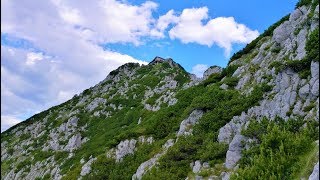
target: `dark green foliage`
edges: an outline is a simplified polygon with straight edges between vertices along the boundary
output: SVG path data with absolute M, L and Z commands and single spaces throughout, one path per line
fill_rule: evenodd
M 274 66 L 275 68 L 275 70 L 276 74 L 283 70 L 285 68 L 284 64 L 278 61 L 273 61 L 269 66 L 269 67 L 271 70 Z
M 38 161 L 42 161 L 48 158 L 53 155 L 53 153 L 49 151 L 45 151 L 39 150 L 36 152 L 35 153 L 33 162 L 34 160 L 34 162 Z
M 202 82 L 204 86 L 206 86 L 213 83 L 217 83 L 218 82 L 222 79 L 221 74 L 217 73 L 214 73 L 210 75 L 207 79 Z
M 223 69 L 221 73 L 221 77 L 226 77 L 224 76 L 228 77 L 231 77 L 236 70 L 237 70 L 239 66 L 237 65 L 228 65 L 227 67 Z
M 230 87 L 234 87 L 238 84 L 239 78 L 235 77 L 228 77 L 226 78 L 225 78 L 223 82 L 229 86 Z
M 313 0 L 300 0 L 296 3 L 295 8 L 298 8 L 305 5 L 306 6 L 311 4 Z
M 308 112 L 315 107 L 315 104 L 313 103 L 311 103 L 303 109 L 304 112 Z
M 180 86 L 189 81 L 189 78 L 187 74 L 184 74 L 180 73 L 176 76 L 175 76 L 174 80 L 176 80 L 179 84 Z
M 269 123 L 269 120 L 265 118 L 264 118 L 259 122 L 254 120 L 250 121 L 250 123 L 247 129 L 243 130 L 242 133 L 245 136 L 251 138 L 255 138 L 260 142 L 262 138 L 263 135 L 267 133 L 267 127 Z
M 212 141 L 213 140 L 207 139 L 208 142 L 204 142 L 203 144 L 204 144 L 200 150 L 198 150 L 199 158 L 202 161 L 210 161 L 212 164 L 221 163 L 223 162 L 220 160 L 224 160 L 226 153 L 228 149 L 228 145 Z
M 91 91 L 90 89 L 87 89 L 83 91 L 83 95 L 86 96 L 84 95 L 89 95 Z
M 257 138 L 259 145 L 254 143 L 252 148 L 243 152 L 243 156 L 240 162 L 240 168 L 237 173 L 238 174 L 233 175 L 231 179 L 289 179 L 296 178 L 296 174 L 300 172 L 301 168 L 305 166 L 305 160 L 303 156 L 311 151 L 313 147 L 312 142 L 316 139 L 319 134 L 319 131 L 315 131 L 317 124 L 307 123 L 307 128 L 301 128 L 304 123 L 302 118 L 294 119 L 290 119 L 286 121 L 278 117 L 273 122 L 266 119 L 262 119 L 261 122 L 251 121 L 248 127 L 249 128 L 241 133 L 251 138 Z
M 109 73 L 111 76 L 114 76 L 118 74 L 119 72 L 119 70 L 117 69 L 112 71 Z
M 22 168 L 25 168 L 31 165 L 31 163 L 30 159 L 27 159 L 19 163 L 18 164 L 16 167 L 15 171 L 14 169 L 15 173 L 19 172 Z
M 287 60 L 286 62 L 286 66 L 296 72 L 300 72 L 305 70 L 309 70 L 311 65 L 311 61 L 306 59 L 305 57 L 304 59 L 300 60 Z
M 236 71 L 239 66 L 237 65 L 230 65 L 223 69 L 221 73 L 214 73 L 210 75 L 207 79 L 202 82 L 203 86 L 206 86 L 210 84 L 220 82 L 222 78 L 227 77 L 229 77 L 226 79 L 226 83 L 228 83 L 233 87 L 238 80 L 235 78 L 233 78 L 231 77 L 235 71 Z
M 64 151 L 59 151 L 55 152 L 54 156 L 54 160 L 57 162 L 61 160 L 63 160 L 68 157 L 68 152 Z
M 279 46 L 277 46 L 271 49 L 272 54 L 273 53 L 279 53 L 281 49 L 281 47 Z
M 318 61 L 319 63 L 319 27 L 310 33 L 310 34 L 306 42 L 306 46 L 305 49 L 307 54 L 306 59 L 310 61 Z
M 48 180 L 52 179 L 50 174 L 45 174 L 42 179 L 43 180 Z
M 7 152 L 8 152 L 9 155 L 12 155 L 14 151 L 14 149 L 12 148 L 8 148 Z
M 233 55 L 230 59 L 229 63 L 235 60 L 240 58 L 242 55 L 247 54 L 253 49 L 255 48 L 257 44 L 263 37 L 270 36 L 272 35 L 275 28 L 279 26 L 279 25 L 285 21 L 289 20 L 290 15 L 288 14 L 280 20 L 272 25 L 266 30 L 258 37 L 250 43 L 246 45 L 246 47 L 234 54 Z

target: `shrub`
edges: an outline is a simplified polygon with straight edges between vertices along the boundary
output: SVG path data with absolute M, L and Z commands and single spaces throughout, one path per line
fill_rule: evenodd
M 217 73 L 214 73 L 210 75 L 207 79 L 203 81 L 203 85 L 206 86 L 210 84 L 219 82 L 222 78 L 221 74 Z
M 295 8 L 298 8 L 305 5 L 306 6 L 312 3 L 312 0 L 300 0 L 296 3 Z
M 224 83 L 231 87 L 234 87 L 238 84 L 239 78 L 235 77 L 227 77 L 224 81 Z
M 278 117 L 274 121 L 270 121 L 264 118 L 261 122 L 253 121 L 249 124 L 248 129 L 241 132 L 245 135 L 252 138 L 255 137 L 259 140 L 259 145 L 254 145 L 248 150 L 244 150 L 242 158 L 240 162 L 240 168 L 237 173 L 232 176 L 231 179 L 289 179 L 296 178 L 296 174 L 305 166 L 306 160 L 302 157 L 313 149 L 312 141 L 316 140 L 319 133 L 319 131 L 314 131 L 318 125 L 308 123 L 307 128 L 301 128 L 304 122 L 302 118 L 294 119 L 290 119 L 286 121 Z M 313 137 L 309 135 L 313 133 Z
M 318 61 L 319 63 L 319 27 L 317 28 L 311 32 L 306 42 L 305 51 L 306 49 L 306 59 L 309 61 Z

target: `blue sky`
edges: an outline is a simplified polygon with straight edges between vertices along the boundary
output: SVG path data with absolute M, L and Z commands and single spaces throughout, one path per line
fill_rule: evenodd
M 110 71 L 127 62 L 137 62 L 145 64 L 151 61 L 155 56 L 170 57 L 180 64 L 188 71 L 200 77 L 205 69 L 213 65 L 225 67 L 230 56 L 255 38 L 271 25 L 293 10 L 297 1 L 289 0 L 276 1 L 230 0 L 181 0 L 177 1 L 155 0 L 151 1 L 137 0 L 102 0 L 96 1 L 62 0 L 38 1 L 33 0 L 26 2 L 15 0 L 1 0 L 1 132 L 36 113 L 63 102 L 87 88 L 94 85 L 105 78 Z

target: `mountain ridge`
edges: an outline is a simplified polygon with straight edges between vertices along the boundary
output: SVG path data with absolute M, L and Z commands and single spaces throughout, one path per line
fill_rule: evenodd
M 157 179 L 242 179 L 303 178 L 315 179 L 320 176 L 317 170 L 319 162 L 318 148 L 319 120 L 319 53 L 313 50 L 318 47 L 319 7 L 317 1 L 299 1 L 298 6 L 292 13 L 273 25 L 255 40 L 233 56 L 226 68 L 214 66 L 205 71 L 203 78 L 197 78 L 183 69 L 179 64 L 168 58 L 155 57 L 148 65 L 140 65 L 136 63 L 127 63 L 113 71 L 102 81 L 62 104 L 48 109 L 9 129 L 1 134 L 1 179 Z

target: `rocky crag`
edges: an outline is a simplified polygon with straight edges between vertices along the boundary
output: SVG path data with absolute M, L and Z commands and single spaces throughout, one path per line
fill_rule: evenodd
M 147 65 L 128 63 L 111 72 L 104 80 L 64 103 L 44 111 L 9 129 L 1 134 L 1 179 L 176 179 L 293 179 L 319 179 L 319 173 L 319 51 L 319 6 L 317 1 L 299 1 L 295 10 L 273 25 L 242 50 L 232 56 L 226 69 L 214 65 L 205 71 L 203 78 L 198 78 L 187 72 L 177 63 L 170 59 L 156 58 Z

